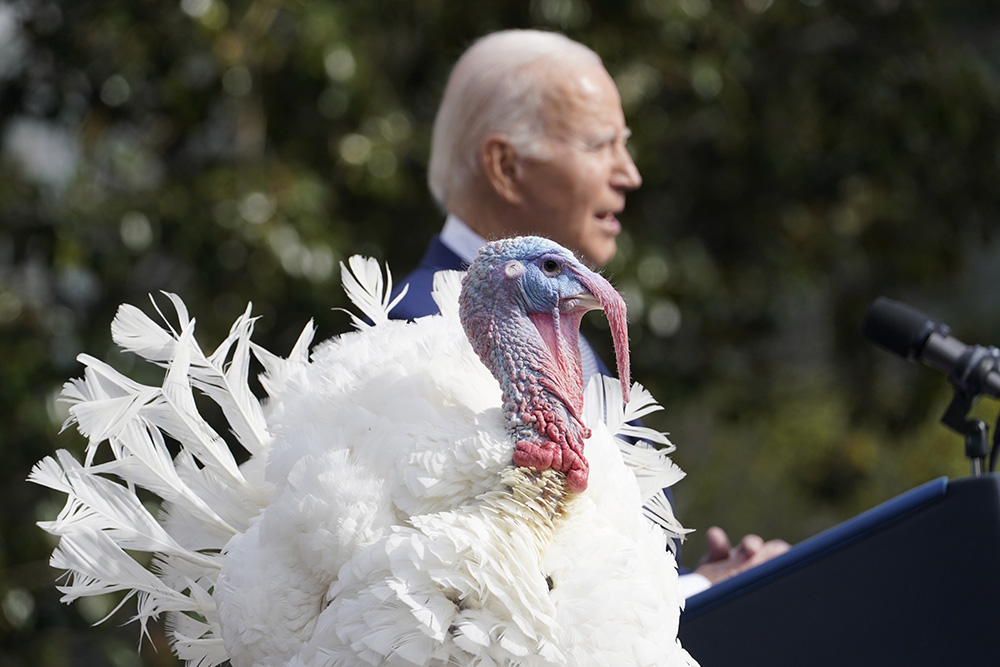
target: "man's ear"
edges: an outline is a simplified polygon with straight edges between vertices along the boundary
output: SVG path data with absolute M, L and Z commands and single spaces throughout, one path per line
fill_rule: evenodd
M 498 195 L 510 204 L 521 204 L 519 156 L 507 135 L 497 133 L 487 137 L 482 146 L 481 156 L 483 171 L 490 186 Z

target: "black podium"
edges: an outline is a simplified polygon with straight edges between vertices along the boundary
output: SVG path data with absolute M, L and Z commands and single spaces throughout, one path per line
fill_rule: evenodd
M 684 647 L 705 667 L 756 665 L 800 667 L 835 666 L 1000 666 L 1000 489 L 1000 476 L 992 474 L 953 480 L 937 479 L 799 544 L 784 555 L 690 598 L 681 619 L 680 637 Z

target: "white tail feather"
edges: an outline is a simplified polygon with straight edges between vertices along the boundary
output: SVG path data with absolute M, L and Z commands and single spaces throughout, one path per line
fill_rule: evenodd
M 180 474 L 181 468 L 176 467 L 160 431 L 144 423 L 133 423 L 111 443 L 121 449 L 114 460 L 88 469 L 96 473 L 112 473 L 128 483 L 151 491 L 165 501 L 177 506 L 185 506 L 191 515 L 196 515 L 200 524 L 209 524 L 228 538 L 237 532 L 237 528 L 226 522 Z M 185 457 L 190 455 L 185 449 Z
M 436 272 L 433 277 L 432 298 L 437 305 L 442 315 L 448 317 L 458 317 L 458 308 L 459 294 L 461 290 L 461 280 L 464 272 L 449 270 Z
M 182 332 L 174 359 L 170 362 L 163 384 L 162 398 L 170 409 L 163 412 L 159 424 L 166 432 L 180 441 L 207 468 L 236 486 L 245 487 L 247 483 L 237 466 L 236 462 L 226 443 L 200 414 L 195 403 L 190 374 L 190 349 L 193 333 L 192 328 L 186 328 Z
M 164 554 L 179 558 L 185 558 L 202 567 L 217 569 L 220 564 L 216 558 L 187 550 L 175 541 L 143 505 L 132 489 L 101 476 L 103 466 L 83 467 L 66 450 L 58 450 L 58 462 L 49 456 L 36 464 L 29 477 L 30 481 L 67 493 L 69 499 L 55 521 L 38 522 L 42 528 L 55 535 L 68 535 L 83 529 L 94 530 L 107 534 L 122 548 Z
M 210 356 L 206 356 L 194 342 L 195 321 L 188 318 L 186 308 L 176 295 L 165 293 L 174 305 L 180 333 L 170 324 L 170 319 L 160 314 L 168 328 L 163 328 L 133 306 L 121 305 L 112 324 L 112 339 L 123 348 L 157 364 L 167 366 L 180 358 L 186 361 L 185 375 L 189 375 L 191 384 L 207 394 L 219 405 L 241 444 L 251 453 L 261 451 L 268 439 L 265 422 L 259 403 L 251 394 L 246 379 L 248 374 L 251 349 L 250 337 L 255 319 L 251 315 L 251 306 L 234 322 L 227 337 Z
M 386 265 L 384 280 L 382 273 L 382 268 L 376 259 L 354 255 L 348 259 L 348 265 L 340 263 L 342 284 L 346 294 L 353 303 L 369 321 L 366 321 L 348 310 L 355 328 L 362 330 L 389 321 L 389 312 L 406 294 L 408 286 L 394 299 L 390 300 L 392 285 L 391 273 Z
M 164 323 L 160 325 L 133 306 L 121 306 L 112 325 L 112 337 L 122 348 L 166 369 L 161 387 L 137 384 L 102 361 L 83 354 L 79 358 L 85 367 L 83 378 L 66 382 L 61 399 L 71 404 L 69 419 L 89 441 L 83 465 L 63 449 L 37 463 L 28 479 L 66 494 L 67 503 L 56 519 L 38 524 L 61 539 L 52 557 L 52 566 L 67 570 L 69 583 L 60 587 L 66 601 L 116 591 L 128 591 L 124 601 L 135 596 L 143 634 L 148 620 L 166 611 L 177 653 L 192 667 L 211 667 L 226 661 L 211 593 L 222 562 L 224 546 L 233 535 L 245 531 L 250 521 L 269 500 L 270 486 L 260 479 L 249 482 L 226 441 L 206 421 L 195 402 L 196 391 L 219 406 L 238 444 L 254 456 L 266 455 L 270 442 L 262 401 L 253 395 L 248 380 L 252 355 L 265 367 L 261 381 L 271 399 L 277 395 L 293 372 L 307 363 L 315 327 L 309 322 L 286 361 L 250 342 L 254 321 L 249 307 L 235 322 L 225 340 L 208 355 L 194 341 L 195 322 L 178 296 L 166 293 L 176 316 L 176 326 L 155 306 Z M 152 492 L 164 502 L 158 518 L 138 499 L 136 487 Z M 110 457 L 95 465 L 98 449 L 106 442 Z M 167 437 L 175 439 L 181 450 L 173 457 Z M 142 557 L 141 553 L 153 554 L 151 565 Z
M 164 363 L 173 357 L 176 340 L 176 333 L 157 324 L 138 308 L 130 304 L 121 304 L 112 322 L 111 329 L 113 341 L 123 349 L 131 352 L 149 361 Z M 187 323 L 185 316 L 181 321 Z
M 81 597 L 123 591 L 127 592 L 121 601 L 102 621 L 110 617 L 134 596 L 137 600 L 136 613 L 132 620 L 139 621 L 142 635 L 147 636 L 147 622 L 166 612 L 170 620 L 215 617 L 215 604 L 203 588 L 190 581 L 187 587 L 170 587 L 126 553 L 111 537 L 99 530 L 81 528 L 63 536 L 50 559 L 51 566 L 69 571 L 71 583 L 56 587 L 63 593 L 62 602 L 69 603 Z M 207 646 L 222 643 L 217 624 L 204 623 L 195 628 L 193 623 L 189 630 L 196 629 L 201 634 L 192 640 L 202 642 Z M 222 650 L 222 660 L 208 661 L 208 655 L 198 656 L 188 664 L 199 664 L 208 667 L 220 664 L 226 659 Z M 211 655 L 218 656 L 220 652 L 216 649 Z
M 309 351 L 316 331 L 314 323 L 311 319 L 301 333 L 287 359 L 283 359 L 262 347 L 251 342 L 252 350 L 254 354 L 264 367 L 264 372 L 258 377 L 266 393 L 270 396 L 276 396 L 281 392 L 289 376 L 309 363 Z
M 603 420 L 615 437 L 624 461 L 635 476 L 643 502 L 643 513 L 649 520 L 663 528 L 670 535 L 681 539 L 692 530 L 684 528 L 676 518 L 664 490 L 683 478 L 686 474 L 667 456 L 674 448 L 666 434 L 644 426 L 627 423 L 662 409 L 649 392 L 640 383 L 634 383 L 630 390 L 630 400 L 626 405 L 623 401 L 620 383 L 616 379 L 596 374 L 586 386 L 584 402 L 585 420 L 590 425 Z
M 103 362 L 82 353 L 78 358 L 85 366 L 83 379 L 73 379 L 64 384 L 60 400 L 70 404 L 69 417 L 62 427 L 63 431 L 75 421 L 81 434 L 88 438 L 87 465 L 91 462 L 99 443 L 120 431 L 125 425 L 138 416 L 142 409 L 154 401 L 159 394 L 159 388 L 142 385 L 133 381 Z
M 167 618 L 166 629 L 174 639 L 173 648 L 179 659 L 187 661 L 188 667 L 211 667 L 225 662 L 229 659 L 222 639 L 218 634 L 218 624 L 214 613 L 207 616 L 213 620 L 208 621 L 185 614 L 172 614 Z M 211 595 L 201 587 L 192 587 L 192 596 L 204 597 L 210 603 Z
M 246 310 L 234 323 L 227 338 L 211 355 L 203 372 L 192 376 L 197 387 L 211 397 L 222 409 L 227 421 L 241 444 L 253 455 L 264 449 L 270 439 L 260 402 L 252 393 L 247 381 L 252 351 L 250 340 L 256 318 L 251 316 L 251 307 L 249 303 Z M 192 346 L 193 351 L 200 351 L 197 346 Z
M 70 533 L 63 535 L 49 562 L 54 567 L 67 570 L 71 573 L 71 583 L 57 587 L 63 593 L 62 602 L 71 602 L 81 597 L 120 591 L 128 591 L 124 601 L 137 593 L 140 598 L 136 618 L 144 625 L 150 619 L 165 611 L 202 611 L 184 594 L 166 586 L 153 574 L 127 554 L 111 537 L 99 530 L 82 527 Z

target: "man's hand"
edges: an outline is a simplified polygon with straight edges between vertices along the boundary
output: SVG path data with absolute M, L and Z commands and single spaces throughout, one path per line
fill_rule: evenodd
M 732 547 L 726 532 L 719 527 L 713 526 L 705 533 L 709 552 L 701 560 L 694 572 L 707 578 L 713 585 L 786 552 L 791 546 L 783 540 L 772 540 L 765 542 L 760 536 L 753 534 L 744 536 L 736 547 Z

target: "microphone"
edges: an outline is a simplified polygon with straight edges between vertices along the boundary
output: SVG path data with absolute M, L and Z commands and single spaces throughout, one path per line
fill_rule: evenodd
M 958 390 L 969 396 L 989 395 L 1000 398 L 1000 350 L 991 346 L 967 345 L 952 336 L 950 329 L 946 324 L 933 321 L 920 311 L 900 302 L 880 296 L 872 305 L 862 325 L 863 334 L 875 343 L 909 360 L 919 361 L 943 371 Z

